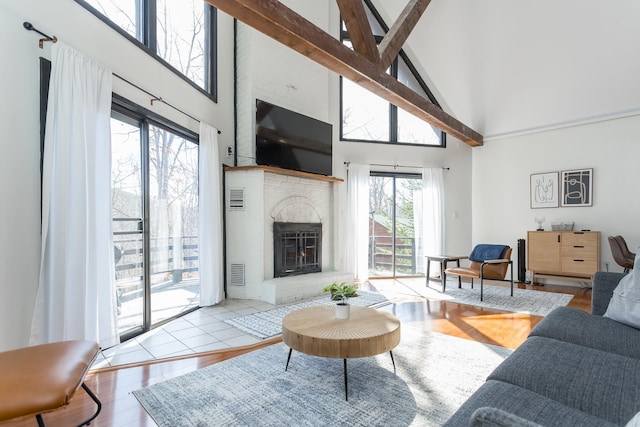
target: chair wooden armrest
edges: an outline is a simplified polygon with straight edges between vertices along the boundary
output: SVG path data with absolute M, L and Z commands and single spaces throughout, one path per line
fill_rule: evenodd
M 512 261 L 509 259 L 496 259 L 494 260 L 486 260 L 482 262 L 485 264 L 493 264 L 508 263 Z

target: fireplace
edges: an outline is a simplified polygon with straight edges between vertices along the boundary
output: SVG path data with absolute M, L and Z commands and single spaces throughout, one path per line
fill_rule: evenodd
M 274 242 L 274 278 L 310 273 L 321 272 L 322 260 L 321 261 L 322 249 L 322 223 L 308 223 L 274 222 L 273 226 Z

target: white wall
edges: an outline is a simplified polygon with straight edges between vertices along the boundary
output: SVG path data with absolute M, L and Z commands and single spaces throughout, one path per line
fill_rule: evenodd
M 589 229 L 601 232 L 601 270 L 608 261 L 610 271 L 623 271 L 612 259 L 607 237 L 619 234 L 626 238 L 632 252 L 640 243 L 640 228 L 638 222 L 640 184 L 637 175 L 640 147 L 637 140 L 640 129 L 640 116 L 616 119 L 487 142 L 483 147 L 473 149 L 473 226 L 472 243 L 506 243 L 515 247 L 518 238 L 526 239 L 526 231 L 536 229 L 535 217 L 546 217 L 544 226 L 548 231 L 552 222 L 575 222 L 574 230 Z M 529 190 L 530 174 L 584 168 L 593 168 L 593 207 L 568 207 L 541 209 L 530 209 Z
M 0 190 L 2 205 L 0 212 L 0 339 L 0 351 L 27 345 L 30 333 L 31 315 L 38 284 L 40 252 L 40 185 L 39 92 L 39 56 L 50 59 L 51 46 L 48 42 L 43 50 L 38 49 L 38 34 L 23 29 L 23 22 L 28 21 L 41 30 L 102 63 L 116 73 L 171 103 L 185 112 L 222 130 L 220 137 L 221 159 L 226 160 L 226 145 L 233 145 L 233 20 L 220 12 L 218 19 L 218 104 L 214 102 L 153 59 L 72 0 L 22 0 L 18 2 L 3 2 L 0 6 L 0 94 L 0 127 L 1 131 Z M 114 91 L 194 131 L 199 131 L 197 122 L 160 103 L 151 106 L 147 95 L 114 78 Z

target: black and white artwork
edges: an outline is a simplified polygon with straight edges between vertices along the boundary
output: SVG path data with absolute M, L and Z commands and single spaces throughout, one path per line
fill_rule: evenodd
M 582 206 L 592 206 L 593 188 L 593 169 L 580 169 L 578 170 L 569 170 L 561 172 L 561 206 L 565 207 Z
M 530 198 L 531 208 L 553 208 L 558 207 L 558 172 L 545 173 L 531 174 L 530 179 Z

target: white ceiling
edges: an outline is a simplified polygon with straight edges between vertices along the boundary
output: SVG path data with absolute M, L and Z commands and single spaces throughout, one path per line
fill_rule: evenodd
M 432 0 L 404 48 L 446 111 L 484 136 L 486 140 L 540 130 L 640 113 L 640 0 L 540 0 L 536 2 L 504 0 Z M 408 0 L 371 0 L 390 27 Z

